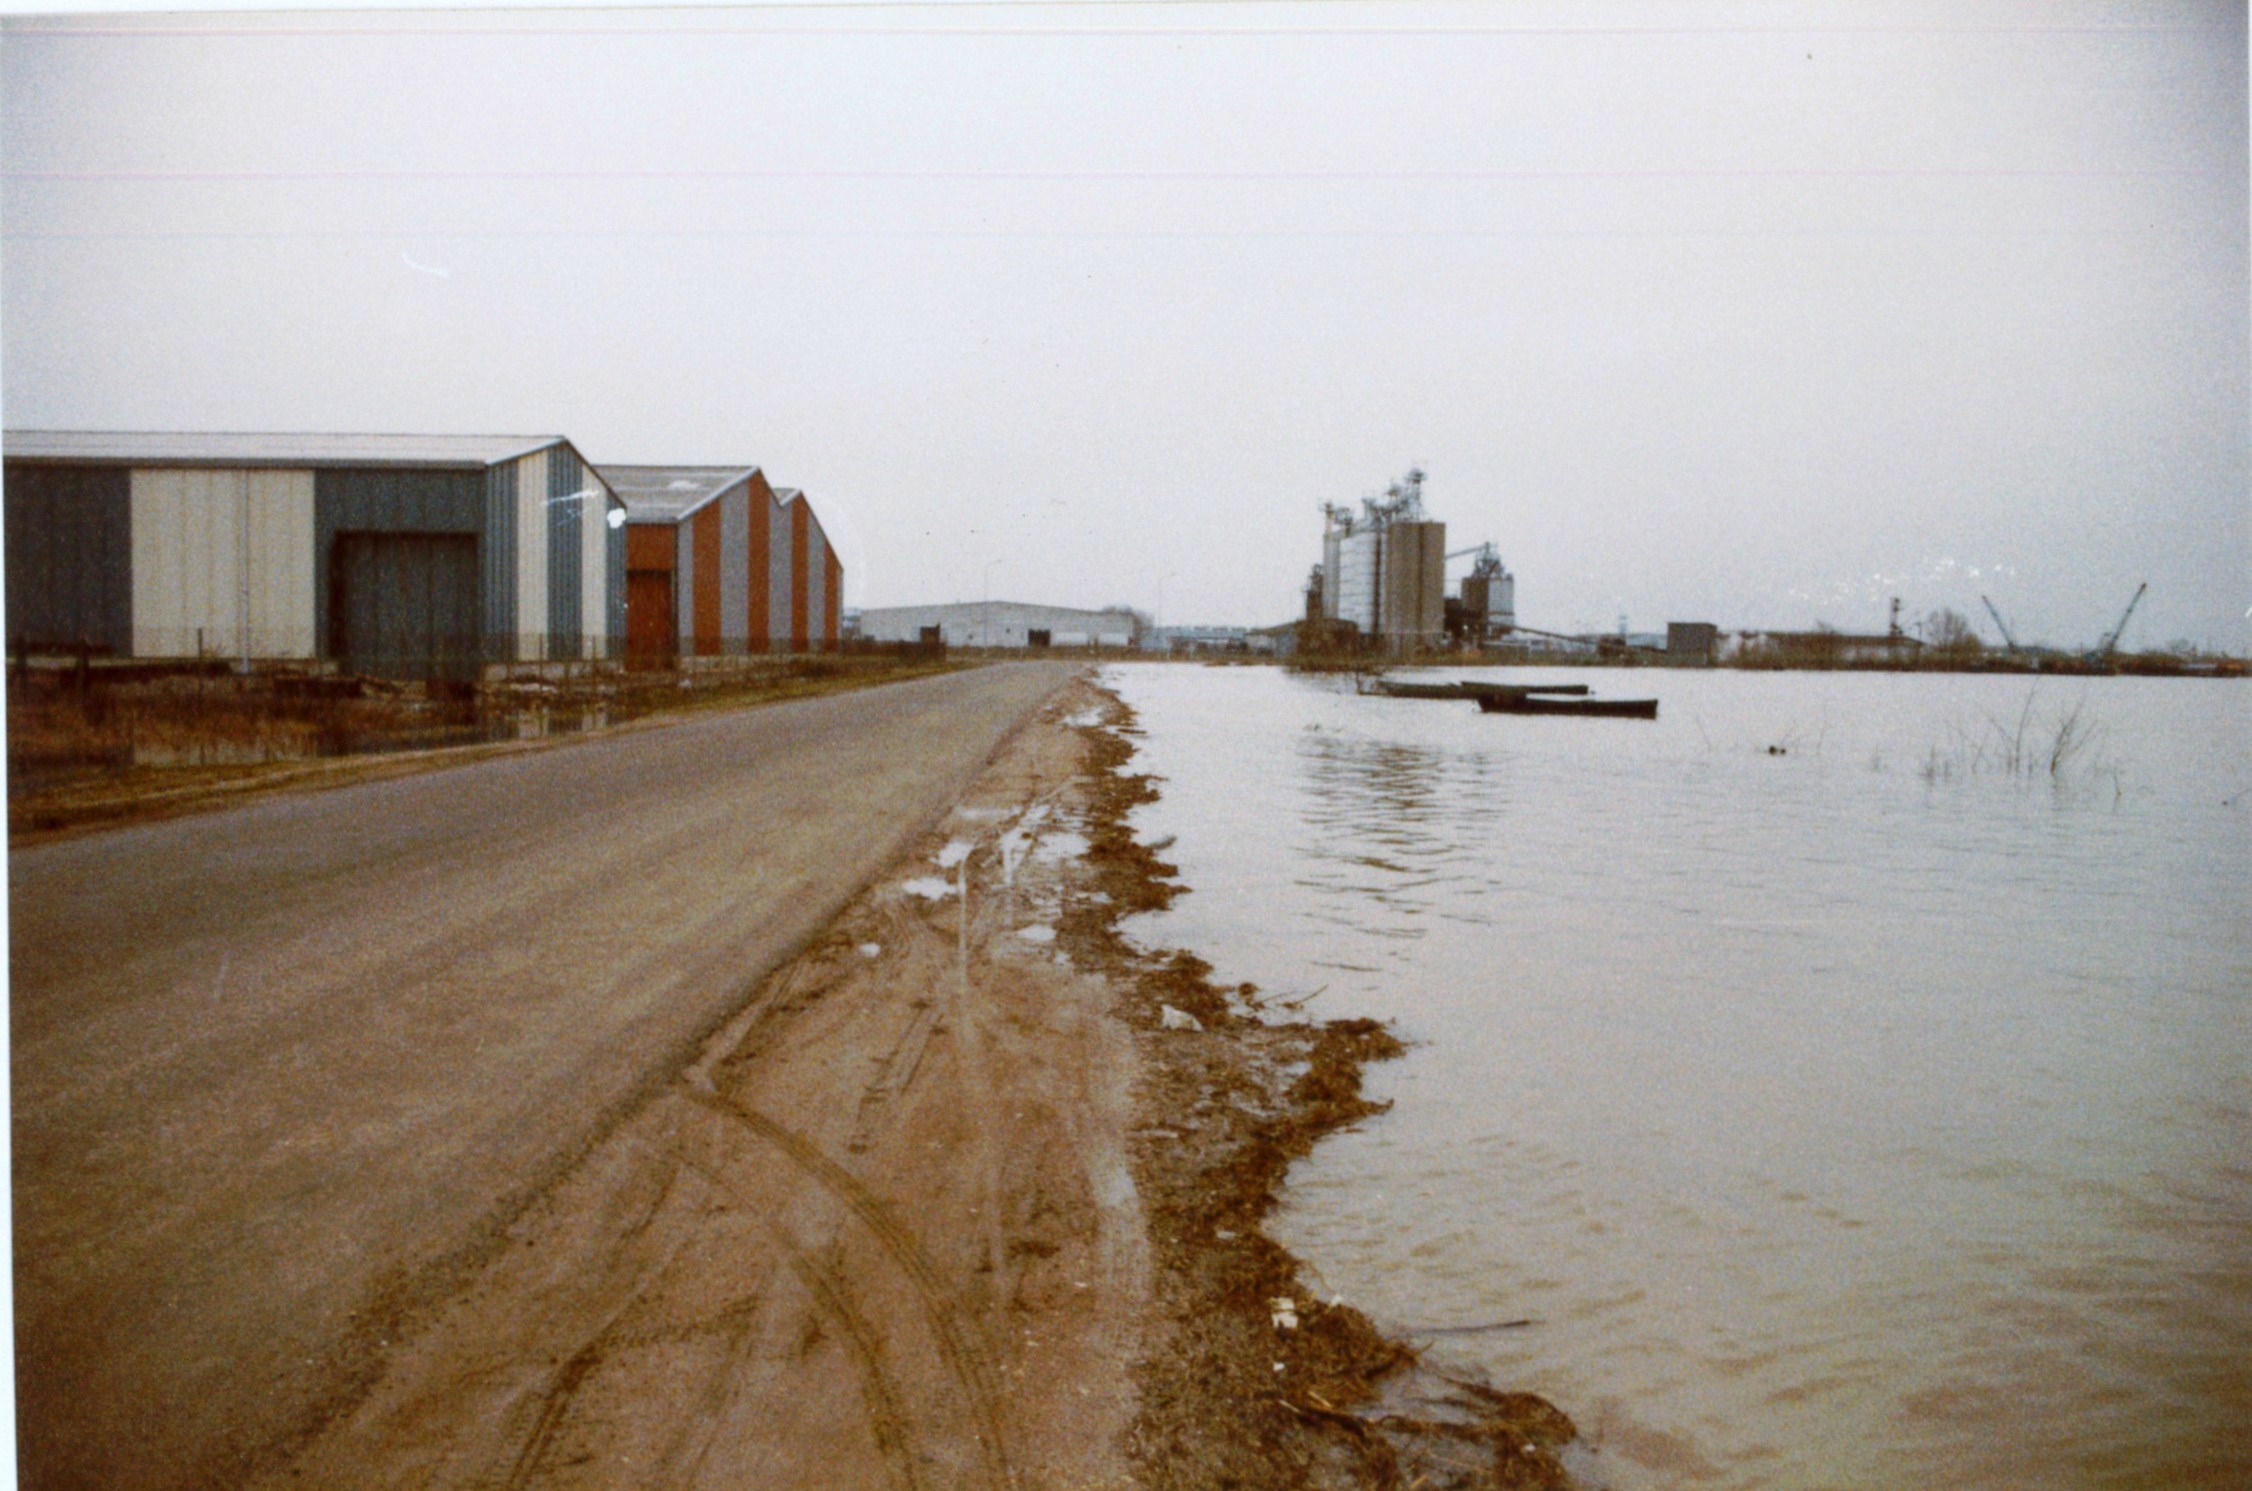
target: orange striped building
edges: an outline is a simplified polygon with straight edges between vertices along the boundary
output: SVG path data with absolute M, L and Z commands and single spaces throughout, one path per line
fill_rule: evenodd
M 682 658 L 833 650 L 839 637 L 843 569 L 809 500 L 798 489 L 774 489 L 759 468 L 604 466 L 599 471 L 626 506 L 626 631 L 628 661 L 640 666 L 666 666 Z

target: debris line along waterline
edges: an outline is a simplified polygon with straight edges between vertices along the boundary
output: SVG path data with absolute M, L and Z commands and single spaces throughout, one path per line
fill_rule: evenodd
M 1134 807 L 1157 796 L 1153 779 L 1127 771 L 1138 732 L 1130 706 L 1111 696 L 1097 721 L 1079 725 L 1088 742 L 1087 859 L 1096 895 L 1075 900 L 1063 914 L 1059 940 L 1076 962 L 1109 970 L 1119 991 L 1117 1009 L 1139 1046 L 1142 1082 L 1131 1158 L 1149 1225 L 1156 1299 L 1151 1335 L 1137 1373 L 1140 1403 L 1129 1446 L 1139 1478 L 1150 1487 L 1570 1486 L 1559 1452 L 1576 1436 L 1569 1418 L 1543 1399 L 1443 1377 L 1420 1367 L 1414 1348 L 1386 1338 L 1350 1303 L 1319 1297 L 1301 1282 L 1302 1264 L 1263 1231 L 1290 1165 L 1325 1135 L 1385 1111 L 1361 1094 L 1362 1064 L 1399 1055 L 1400 1043 L 1374 1020 L 1274 1020 L 1253 985 L 1218 986 L 1193 952 L 1136 949 L 1118 930 L 1125 915 L 1161 909 L 1186 890 L 1152 848 L 1136 842 L 1127 822 Z

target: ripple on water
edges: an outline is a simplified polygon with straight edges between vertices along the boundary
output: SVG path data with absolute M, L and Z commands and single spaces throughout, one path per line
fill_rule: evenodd
M 1434 1358 L 1554 1395 L 1587 1429 L 1603 1474 L 1626 1491 L 1673 1485 L 2239 1486 L 2252 1451 L 2252 1031 L 2252 925 L 2240 903 L 2252 866 L 2252 692 L 2235 685 L 2124 679 L 2036 685 L 2010 678 L 1675 673 L 1635 677 L 1667 702 L 1660 722 L 1530 720 L 1340 693 L 1272 670 L 1115 669 L 1165 796 L 1137 812 L 1138 835 L 1164 837 L 1192 893 L 1136 927 L 1142 941 L 1194 948 L 1227 980 L 1320 995 L 1314 1013 L 1391 1018 L 1412 1045 L 1368 1078 L 1393 1112 L 1326 1143 L 1295 1170 L 1276 1227 L 1324 1281 L 1395 1326 L 1536 1325 L 1431 1335 Z M 2102 724 L 2120 781 L 2005 777 L 1970 760 L 1989 718 L 2045 720 L 2077 699 Z

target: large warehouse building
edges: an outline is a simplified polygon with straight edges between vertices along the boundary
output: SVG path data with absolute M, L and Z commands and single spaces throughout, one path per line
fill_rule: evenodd
M 942 642 L 949 646 L 975 648 L 1124 647 L 1135 645 L 1140 630 L 1132 611 L 1114 609 L 1093 611 L 1001 601 L 869 609 L 859 615 L 859 632 L 864 639 L 887 642 Z
M 6 621 L 9 647 L 148 659 L 231 657 L 255 661 L 332 661 L 349 672 L 383 676 L 475 678 L 485 665 L 611 658 L 625 632 L 625 507 L 563 437 L 61 432 L 20 431 L 5 434 Z
M 773 489 L 759 467 L 603 466 L 599 473 L 626 505 L 628 657 L 636 666 L 663 666 L 680 658 L 830 649 L 838 641 L 843 568 L 808 500 L 796 489 Z

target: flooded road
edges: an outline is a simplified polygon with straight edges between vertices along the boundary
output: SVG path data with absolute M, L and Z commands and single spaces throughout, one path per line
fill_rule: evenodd
M 1412 1050 L 1369 1075 L 1393 1111 L 1299 1165 L 1277 1231 L 1324 1284 L 1450 1362 L 1550 1396 L 1578 1418 L 1614 1487 L 2224 1487 L 2252 1473 L 2252 834 L 2252 688 L 2207 681 L 1546 670 L 1518 677 L 1664 700 L 1659 722 L 1486 717 L 1469 705 L 1357 697 L 1344 685 L 1257 668 L 1121 667 L 1108 672 L 1147 730 L 1136 766 L 1166 779 L 1136 827 L 1159 838 L 1195 893 L 1135 928 L 1321 1015 L 1393 1019 Z

